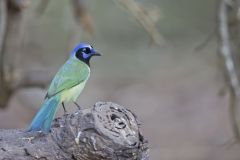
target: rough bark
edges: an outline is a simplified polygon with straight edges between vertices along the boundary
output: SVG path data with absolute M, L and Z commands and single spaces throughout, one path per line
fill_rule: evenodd
M 44 134 L 40 132 L 28 133 L 23 130 L 0 130 L 0 159 L 23 160 L 43 159 L 48 160 L 62 159 L 85 160 L 102 160 L 106 159 L 117 160 L 149 160 L 149 154 L 148 143 L 139 130 L 139 125 L 135 115 L 126 108 L 110 102 L 98 102 L 91 108 L 83 110 L 79 110 L 72 114 L 67 114 L 60 118 L 55 119 L 49 134 Z

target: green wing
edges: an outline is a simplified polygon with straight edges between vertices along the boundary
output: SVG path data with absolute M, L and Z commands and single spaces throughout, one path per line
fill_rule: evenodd
M 55 76 L 51 83 L 47 93 L 46 98 L 50 98 L 55 95 L 63 91 L 71 88 L 85 81 L 89 78 L 90 72 L 90 70 L 87 64 L 84 63 L 73 57 L 72 57 L 62 66 Z

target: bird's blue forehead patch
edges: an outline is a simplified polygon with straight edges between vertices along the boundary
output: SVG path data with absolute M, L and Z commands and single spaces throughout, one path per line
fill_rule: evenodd
M 87 48 L 87 47 L 90 48 L 91 50 L 93 50 L 93 47 L 90 45 L 86 43 L 80 43 L 72 50 L 72 53 L 71 53 L 71 58 L 72 56 L 75 56 L 76 53 L 79 49 L 82 49 L 82 48 Z M 85 56 L 83 55 L 83 56 Z M 84 58 L 86 58 L 84 57 Z M 86 55 L 87 56 L 87 55 Z

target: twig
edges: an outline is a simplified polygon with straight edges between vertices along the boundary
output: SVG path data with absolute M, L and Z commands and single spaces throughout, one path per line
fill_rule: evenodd
M 39 3 L 39 4 L 36 10 L 38 16 L 39 16 L 43 15 L 50 1 L 51 0 L 40 0 Z
M 158 31 L 156 27 L 156 23 L 158 20 L 160 15 L 158 10 L 150 9 L 148 9 L 139 2 L 138 2 L 135 0 L 115 0 L 113 1 L 119 4 L 131 14 L 143 27 L 148 33 L 150 35 L 152 43 L 158 45 L 163 45 L 167 42 L 166 41 L 163 37 Z
M 225 68 L 228 80 L 227 82 L 228 82 L 230 90 L 230 101 L 229 105 L 231 122 L 232 124 L 234 135 L 236 139 L 236 140 L 240 140 L 240 136 L 239 127 L 240 122 L 238 118 L 239 114 L 237 110 L 238 110 L 239 106 L 240 90 L 239 81 L 238 77 L 233 58 L 233 52 L 231 48 L 230 41 L 230 37 L 229 32 L 230 32 L 229 28 L 228 9 L 229 9 L 227 0 L 223 0 L 220 2 L 220 6 L 218 14 L 219 26 L 219 30 L 221 45 L 220 52 L 224 60 Z
M 217 30 L 215 26 L 214 29 L 211 33 L 208 34 L 210 35 L 206 35 L 208 36 L 195 47 L 195 51 L 199 51 L 203 49 L 217 34 Z
M 88 9 L 86 7 L 85 1 L 83 0 L 74 0 L 70 1 L 72 2 L 73 11 L 75 20 L 76 20 L 77 24 L 81 24 L 83 27 L 84 31 L 88 33 L 89 35 L 93 35 L 94 34 L 93 21 L 92 17 L 88 11 Z

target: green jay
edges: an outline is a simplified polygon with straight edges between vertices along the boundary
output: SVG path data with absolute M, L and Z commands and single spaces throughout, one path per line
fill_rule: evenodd
M 58 106 L 62 104 L 65 112 L 64 102 L 72 101 L 79 107 L 75 101 L 76 101 L 83 89 L 90 75 L 90 62 L 91 57 L 96 56 L 100 56 L 100 54 L 94 50 L 94 48 L 90 45 L 85 43 L 81 43 L 76 46 L 72 52 L 70 57 L 67 61 L 59 70 L 53 79 L 50 85 L 46 95 L 45 100 L 42 106 L 36 115 L 33 119 L 30 126 L 28 127 L 28 131 L 40 131 L 45 133 L 49 132 L 51 125 L 56 113 Z

